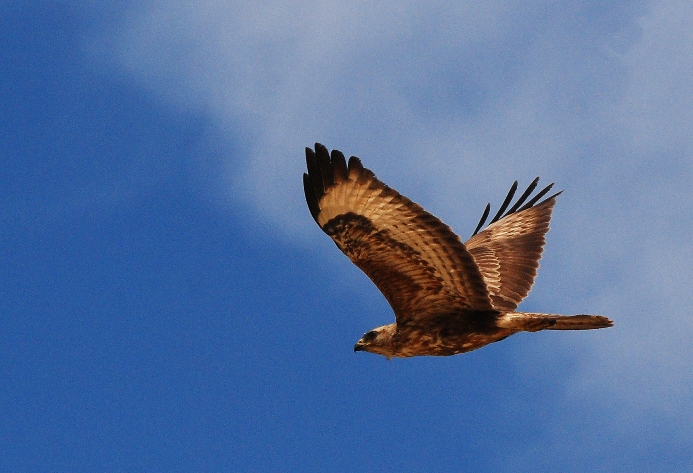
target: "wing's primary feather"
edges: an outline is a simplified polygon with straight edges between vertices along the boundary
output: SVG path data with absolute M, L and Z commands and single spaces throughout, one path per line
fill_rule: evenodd
M 549 192 L 552 187 L 553 187 L 554 183 L 552 183 L 541 191 L 525 205 L 520 209 L 520 211 L 528 209 L 533 206 L 547 193 Z M 562 191 L 555 194 L 546 200 L 548 200 L 557 196 L 562 193 Z
M 489 214 L 490 210 L 490 202 L 486 207 L 479 222 L 472 235 L 473 236 L 477 234 L 484 224 Z
M 560 192 L 551 196 L 538 205 L 534 205 L 552 188 L 553 184 L 549 185 L 518 210 L 537 185 L 538 178 L 531 183 L 529 187 L 507 213 L 480 232 L 475 234 L 464 245 L 474 257 L 487 285 L 494 308 L 504 311 L 513 311 L 529 292 L 534 282 L 548 229 L 555 198 Z
M 317 217 L 320 211 L 317 197 L 316 197 L 314 188 L 310 176 L 304 172 L 303 177 L 304 191 L 307 204 L 312 217 L 317 221 Z
M 331 156 L 331 162 L 333 169 L 334 173 L 334 177 L 333 182 L 336 184 L 340 184 L 344 182 L 348 179 L 348 170 L 345 158 L 341 152 L 337 150 L 333 150 Z
M 475 317 L 484 317 L 495 312 L 483 277 L 473 257 L 450 228 L 418 205 L 384 184 L 355 157 L 350 158 L 345 175 L 343 154 L 333 151 L 331 160 L 325 147 L 317 143 L 314 151 L 306 147 L 308 175 L 303 177 L 308 206 L 318 225 L 334 240 L 336 244 L 378 287 L 393 308 L 398 324 L 418 324 L 446 314 L 468 312 Z
M 511 187 L 504 201 L 499 209 L 497 213 L 491 221 L 490 223 L 493 223 L 499 220 L 503 215 L 503 213 L 511 201 L 517 189 L 518 183 L 516 180 Z
M 509 211 L 506 215 L 508 215 L 516 212 L 518 209 L 525 201 L 529 196 L 533 192 L 537 185 L 540 177 L 536 177 L 521 196 Z M 548 188 L 541 192 L 547 191 L 553 184 L 552 184 Z

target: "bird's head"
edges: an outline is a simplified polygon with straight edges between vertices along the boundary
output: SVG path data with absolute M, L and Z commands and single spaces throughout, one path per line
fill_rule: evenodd
M 396 329 L 395 323 L 376 328 L 364 334 L 362 338 L 354 345 L 354 352 L 361 351 L 365 351 L 385 356 L 389 358 L 393 356 L 393 346 L 392 339 Z

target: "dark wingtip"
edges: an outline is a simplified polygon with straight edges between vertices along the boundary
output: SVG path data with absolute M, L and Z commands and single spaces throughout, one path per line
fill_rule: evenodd
M 531 194 L 537 186 L 540 178 L 536 177 L 513 206 L 506 215 L 509 215 L 517 211 L 518 209 L 526 200 Z
M 542 201 L 542 203 L 546 202 L 552 199 L 554 199 L 558 196 L 562 194 L 564 191 L 562 190 L 558 192 L 554 194 L 553 194 Z
M 490 224 L 495 222 L 501 218 L 502 218 L 504 212 L 513 198 L 518 186 L 518 181 L 515 181 L 512 186 L 497 213 L 491 221 Z
M 338 150 L 334 150 L 330 153 L 326 146 L 316 141 L 314 150 L 308 147 L 305 148 L 307 172 L 303 177 L 304 190 L 307 203 L 312 216 L 316 221 L 320 211 L 319 203 L 321 199 L 329 189 L 337 183 L 347 180 L 349 170 L 353 168 L 363 169 L 360 159 L 353 157 L 349 160 L 349 167 L 348 169 L 344 155 Z
M 524 205 L 525 202 L 538 185 L 539 177 L 536 177 L 511 208 L 506 213 L 505 211 L 514 196 L 518 185 L 517 181 L 514 182 L 500 208 L 494 217 L 489 223 L 489 225 L 514 213 L 523 211 L 532 207 L 554 187 L 554 183 L 549 184 Z M 472 236 L 476 235 L 483 226 L 490 209 L 490 203 L 486 208 L 483 215 Z M 560 191 L 545 199 L 542 203 L 546 202 L 560 195 L 564 191 Z
M 310 148 L 306 148 L 306 163 L 308 174 L 313 192 L 317 200 L 319 200 L 325 192 L 321 170 L 316 152 Z
M 343 154 L 338 150 L 332 150 L 331 155 L 331 162 L 334 175 L 333 177 L 334 183 L 340 183 L 346 181 L 348 178 L 348 170 L 345 158 Z
M 545 188 L 536 195 L 526 204 L 519 209 L 519 211 L 522 211 L 528 209 L 532 207 L 545 195 L 549 192 L 554 185 L 554 183 L 551 183 Z
M 348 166 L 348 171 L 351 171 L 356 170 L 361 171 L 364 169 L 361 161 L 358 157 L 354 156 L 349 157 Z
M 316 143 L 316 152 L 315 152 L 319 168 L 322 181 L 323 189 L 325 191 L 334 185 L 334 174 L 332 170 L 329 153 L 326 147 L 319 143 Z
M 488 203 L 479 222 L 472 235 L 472 236 L 476 235 L 481 228 L 485 222 L 489 214 L 490 210 L 490 203 Z
M 311 179 L 308 174 L 304 173 L 303 176 L 304 191 L 307 204 L 310 212 L 312 216 L 316 222 L 320 211 L 318 200 L 315 194 Z

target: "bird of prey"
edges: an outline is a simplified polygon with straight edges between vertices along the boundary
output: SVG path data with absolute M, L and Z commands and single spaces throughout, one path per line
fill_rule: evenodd
M 508 210 L 517 188 L 515 182 L 502 205 L 487 227 L 480 231 L 489 214 L 489 204 L 471 238 L 465 243 L 444 223 L 415 203 L 383 183 L 354 156 L 348 162 L 340 151 L 334 150 L 330 154 L 325 146 L 316 142 L 314 150 L 306 148 L 307 173 L 303 177 L 305 196 L 311 214 L 321 229 L 332 238 L 339 249 L 374 282 L 392 307 L 397 322 L 370 330 L 355 344 L 354 351 L 366 351 L 390 358 L 428 355 L 445 356 L 467 352 L 500 340 L 521 331 L 598 329 L 613 326 L 611 319 L 596 315 L 563 315 L 515 311 L 517 306 L 529 293 L 536 274 L 557 193 L 539 202 L 551 189 L 553 183 L 527 201 L 537 185 L 538 177 Z

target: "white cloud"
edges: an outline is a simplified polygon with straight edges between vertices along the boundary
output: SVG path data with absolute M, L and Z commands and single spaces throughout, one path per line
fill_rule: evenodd
M 661 1 L 653 4 L 648 15 L 641 18 L 638 23 L 642 26 L 642 38 L 624 55 L 624 62 L 628 66 L 630 74 L 626 95 L 615 112 L 614 121 L 622 124 L 622 131 L 635 151 L 653 158 L 673 160 L 688 163 L 689 173 L 693 146 L 693 66 L 690 52 L 693 47 L 693 5 L 684 1 Z
M 250 140 L 251 155 L 233 161 L 231 178 L 241 180 L 252 193 L 245 196 L 264 214 L 290 228 L 304 210 L 297 184 L 285 177 L 302 172 L 301 149 L 316 140 L 363 157 L 378 173 L 388 172 L 405 184 L 412 180 L 440 201 L 451 189 L 466 188 L 462 197 L 477 193 L 477 182 L 489 179 L 504 189 L 515 176 L 515 170 L 530 161 L 533 168 L 523 172 L 525 179 L 546 168 L 558 156 L 564 156 L 571 143 L 568 123 L 574 112 L 554 109 L 556 100 L 565 109 L 576 90 L 562 88 L 566 70 L 580 67 L 554 47 L 570 42 L 570 36 L 545 25 L 557 12 L 540 3 L 528 9 L 522 1 L 477 5 L 462 3 L 454 10 L 447 4 L 402 4 L 376 7 L 360 2 L 326 4 L 265 2 L 250 7 L 228 1 L 153 4 L 131 18 L 118 48 L 122 62 L 139 80 L 180 105 L 204 109 L 223 122 L 239 123 L 242 131 L 236 138 Z M 253 192 L 262 184 L 263 193 Z

